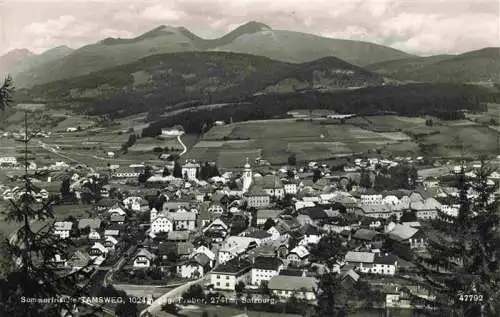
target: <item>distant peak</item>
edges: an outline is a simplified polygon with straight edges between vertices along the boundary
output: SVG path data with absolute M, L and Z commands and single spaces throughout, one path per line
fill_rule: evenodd
M 19 49 L 14 49 L 10 51 L 6 54 L 4 55 L 17 56 L 30 56 L 35 54 L 29 50 L 25 48 L 21 48 Z
M 244 29 L 248 31 L 254 30 L 253 31 L 255 32 L 272 30 L 273 29 L 269 26 L 263 23 L 256 21 L 250 21 L 238 27 L 237 29 Z
M 259 32 L 271 30 L 271 28 L 267 25 L 259 22 L 253 21 L 251 21 L 241 25 L 225 35 L 220 39 L 224 39 L 226 42 L 230 42 L 243 35 L 248 34 L 258 33 Z

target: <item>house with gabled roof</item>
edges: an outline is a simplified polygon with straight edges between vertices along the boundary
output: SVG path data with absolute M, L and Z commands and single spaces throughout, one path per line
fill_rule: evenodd
M 254 238 L 256 241 L 258 245 L 262 245 L 271 243 L 272 241 L 272 234 L 271 234 L 266 231 L 262 230 L 257 230 L 259 231 L 254 231 L 245 233 L 245 237 Z
M 269 206 L 270 204 L 270 197 L 268 193 L 262 188 L 258 186 L 254 185 L 255 186 L 250 187 L 250 189 L 245 195 L 247 199 L 247 203 L 249 208 L 253 207 L 256 208 L 264 208 Z
M 349 251 L 346 255 L 344 259 L 345 264 L 352 265 L 354 270 L 364 273 L 378 274 L 383 275 L 394 275 L 397 269 L 397 259 L 394 255 L 368 252 Z
M 136 268 L 146 268 L 151 267 L 152 263 L 156 259 L 156 255 L 144 248 L 142 248 L 134 255 L 133 260 L 133 267 Z
M 231 260 L 219 265 L 215 268 L 209 273 L 210 277 L 210 281 L 213 286 L 215 290 L 227 290 L 234 291 L 235 287 L 241 280 L 247 286 L 251 280 L 251 275 L 252 265 L 249 261 L 236 259 Z
M 405 224 L 397 224 L 391 223 L 386 226 L 385 231 L 390 239 L 398 243 L 406 245 L 411 249 L 416 249 L 425 248 L 427 241 L 425 235 L 419 228 L 415 228 Z
M 95 242 L 93 246 L 91 247 L 89 251 L 89 255 L 93 260 L 99 257 L 105 258 L 106 257 L 108 253 L 108 249 L 102 244 L 99 242 Z
M 256 222 L 257 226 L 261 226 L 265 224 L 268 219 L 271 219 L 276 220 L 278 217 L 283 211 L 284 210 L 274 209 L 258 209 L 256 215 Z
M 304 233 L 304 238 L 298 244 L 306 246 L 312 244 L 317 244 L 322 237 L 323 237 L 323 234 L 319 228 L 315 226 L 308 224 L 302 228 L 303 235 Z
M 274 257 L 267 257 L 260 256 L 253 258 L 252 263 L 251 280 L 251 284 L 258 286 L 264 281 L 268 281 L 274 276 L 278 275 L 280 270 L 284 269 L 284 264 L 281 260 Z
M 111 236 L 106 236 L 103 245 L 109 250 L 107 251 L 113 250 L 118 243 L 118 241 L 115 237 Z
M 211 268 L 213 263 L 207 255 L 203 253 L 197 253 L 188 260 L 189 261 L 184 262 L 179 268 L 179 273 L 182 278 L 199 278 L 205 275 Z
M 222 264 L 230 260 L 238 257 L 243 254 L 248 250 L 254 248 L 258 246 L 258 240 L 253 238 L 236 236 L 229 236 L 227 240 L 224 243 L 219 250 L 218 257 L 218 262 Z
M 79 250 L 77 250 L 70 258 L 66 263 L 67 267 L 71 268 L 72 272 L 86 269 L 88 271 L 92 270 L 91 266 L 93 263 L 92 257 L 88 254 Z
M 309 261 L 309 257 L 310 253 L 308 249 L 304 246 L 303 245 L 299 245 L 291 250 L 288 254 L 287 256 L 287 260 L 292 264 L 299 266 L 307 264 Z
M 91 231 L 94 230 L 99 230 L 101 225 L 101 219 L 97 218 L 83 218 L 78 221 L 78 229 L 80 230 L 84 229 L 88 227 Z
M 60 237 L 62 239 L 66 239 L 70 237 L 70 232 L 74 224 L 70 221 L 58 221 L 60 222 L 55 222 L 53 226 L 53 234 Z
M 315 294 L 318 287 L 318 283 L 316 279 L 312 277 L 302 276 L 298 276 L 278 275 L 271 278 L 268 283 L 268 287 L 272 294 L 277 296 L 283 299 L 287 299 L 293 296 L 297 298 L 312 301 L 316 299 L 316 295 Z

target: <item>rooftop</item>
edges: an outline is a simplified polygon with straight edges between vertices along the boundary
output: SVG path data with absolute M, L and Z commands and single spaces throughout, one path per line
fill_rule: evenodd
M 299 291 L 303 290 L 311 292 L 317 288 L 317 279 L 310 277 L 296 276 L 278 275 L 273 277 L 269 281 L 268 285 L 269 289 L 276 290 L 282 290 Z
M 254 258 L 253 268 L 267 270 L 278 270 L 279 266 L 283 265 L 283 263 L 281 260 L 274 257 L 267 257 L 259 256 Z
M 236 258 L 225 262 L 225 263 L 218 266 L 211 271 L 212 274 L 216 274 L 218 273 L 235 275 L 244 273 L 250 271 L 252 266 L 250 262 L 249 261 L 241 260 Z
M 364 263 L 374 263 L 375 253 L 370 252 L 366 252 L 348 251 L 345 257 L 345 261 L 347 262 Z

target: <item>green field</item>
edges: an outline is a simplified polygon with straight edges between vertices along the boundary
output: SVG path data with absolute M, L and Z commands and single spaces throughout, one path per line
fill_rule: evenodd
M 311 160 L 328 160 L 340 156 L 368 153 L 378 151 L 390 155 L 410 155 L 421 154 L 419 144 L 437 144 L 432 155 L 449 157 L 461 154 L 453 144 L 462 139 L 466 153 L 494 152 L 497 148 L 499 131 L 467 120 L 455 121 L 438 121 L 432 126 L 425 126 L 428 118 L 392 116 L 371 116 L 350 119 L 343 124 L 321 124 L 321 121 L 300 121 L 288 119 L 241 122 L 222 126 L 216 126 L 206 133 L 188 154 L 188 157 L 201 160 L 213 160 L 231 167 L 240 166 L 243 158 L 247 155 L 250 159 L 260 156 L 274 164 L 284 164 L 291 153 L 296 153 L 298 161 Z M 420 135 L 418 139 L 413 139 L 412 135 Z M 241 155 L 232 154 L 236 149 Z
M 379 133 L 350 124 L 324 125 L 317 121 L 300 121 L 285 119 L 280 120 L 252 121 L 214 127 L 202 137 L 201 141 L 188 153 L 188 157 L 203 160 L 215 160 L 221 164 L 225 163 L 230 167 L 240 166 L 247 155 L 251 159 L 260 156 L 274 164 L 286 163 L 287 159 L 291 153 L 295 153 L 298 160 L 326 160 L 345 155 L 364 152 L 390 144 L 405 142 L 411 138 L 402 132 L 395 132 Z
M 422 142 L 429 144 L 437 144 L 439 145 L 437 150 L 441 155 L 446 156 L 451 154 L 456 155 L 460 155 L 463 146 L 463 150 L 465 154 L 476 155 L 482 153 L 499 153 L 499 143 L 500 132 L 486 126 L 474 125 L 457 125 L 453 126 L 440 127 L 440 133 L 425 137 Z

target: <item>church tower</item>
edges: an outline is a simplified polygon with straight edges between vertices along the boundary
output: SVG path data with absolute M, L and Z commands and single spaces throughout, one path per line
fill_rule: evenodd
M 252 171 L 252 170 L 247 157 L 246 161 L 246 165 L 245 163 L 243 173 L 242 179 L 243 187 L 243 192 L 247 192 L 249 189 L 252 183 L 253 178 Z

